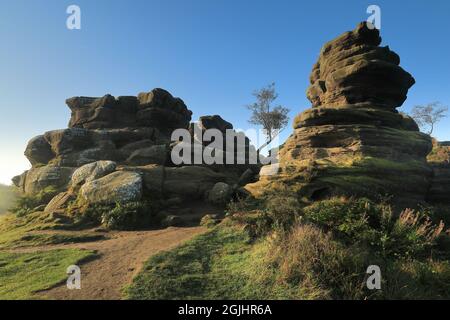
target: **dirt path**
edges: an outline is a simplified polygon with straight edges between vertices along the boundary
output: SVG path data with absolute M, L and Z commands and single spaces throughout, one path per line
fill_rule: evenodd
M 121 289 L 126 285 L 130 284 L 134 276 L 139 272 L 146 260 L 153 255 L 161 251 L 170 249 L 180 244 L 198 234 L 207 230 L 202 227 L 176 228 L 172 227 L 164 230 L 129 232 L 115 232 L 108 235 L 112 238 L 107 240 L 94 242 L 63 245 L 55 245 L 36 248 L 19 249 L 14 251 L 19 252 L 60 249 L 58 248 L 72 248 L 96 250 L 100 257 L 80 265 L 81 271 L 81 290 L 68 290 L 65 283 L 49 290 L 38 293 L 42 298 L 63 300 L 72 299 L 82 300 L 89 299 L 122 299 Z

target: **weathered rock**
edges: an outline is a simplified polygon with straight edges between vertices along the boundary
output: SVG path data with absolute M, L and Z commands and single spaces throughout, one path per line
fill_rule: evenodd
M 141 176 L 137 173 L 124 171 L 117 171 L 101 178 L 88 182 L 81 187 L 80 192 L 81 197 L 90 204 L 97 204 L 102 203 L 106 204 L 123 203 L 133 201 L 139 201 L 142 196 L 142 189 L 143 189 Z
M 187 166 L 183 167 L 175 167 L 177 168 L 169 167 L 165 168 L 165 179 L 163 185 L 164 194 L 169 194 L 175 196 L 179 196 L 189 200 L 202 199 L 205 195 L 205 193 L 211 189 L 218 182 L 223 182 L 227 180 L 227 178 L 224 174 L 217 173 L 206 167 L 194 166 Z
M 143 126 L 149 126 L 158 128 L 166 132 L 170 132 L 175 129 L 180 128 L 188 128 L 192 113 L 186 106 L 182 100 L 178 98 L 174 98 L 170 93 L 162 89 L 158 88 L 146 93 L 141 93 L 138 95 L 139 105 L 139 110 L 137 113 L 137 119 L 139 124 Z
M 162 196 L 163 192 L 163 186 L 165 174 L 164 170 L 164 166 L 158 165 L 149 165 L 133 168 L 125 168 L 128 170 L 133 170 L 138 172 L 142 175 L 145 189 L 153 196 Z
M 233 190 L 231 186 L 225 183 L 221 182 L 215 184 L 213 188 L 209 191 L 208 198 L 209 202 L 216 205 L 224 205 L 228 203 L 231 199 L 233 192 Z
M 208 193 L 219 181 L 235 186 L 244 171 L 259 165 L 249 165 L 245 150 L 226 150 L 226 144 L 219 148 L 215 147 L 212 152 L 217 152 L 222 158 L 243 159 L 242 164 L 231 165 L 203 163 L 199 165 L 184 164 L 180 166 L 173 164 L 170 156 L 171 148 L 179 142 L 171 142 L 171 134 L 176 128 L 188 129 L 192 113 L 180 98 L 175 98 L 168 92 L 162 89 L 155 89 L 150 92 L 139 94 L 138 97 L 124 96 L 116 98 L 109 94 L 99 98 L 77 97 L 67 99 L 66 103 L 72 111 L 68 129 L 50 131 L 31 140 L 25 153 L 32 164 L 32 169 L 20 176 L 14 178 L 14 183 L 28 193 L 38 193 L 50 185 L 60 193 L 53 198 L 47 207 L 50 213 L 63 211 L 74 196 L 83 199 L 89 204 L 113 204 L 117 202 L 141 201 L 153 201 L 163 204 L 174 209 L 175 200 L 182 204 L 187 201 L 202 199 L 207 200 Z M 200 117 L 201 132 L 214 128 L 223 133 L 234 126 L 217 115 Z M 242 133 L 236 133 L 243 142 L 247 148 L 250 142 Z M 183 222 L 190 222 L 195 214 L 182 215 Z M 182 207 L 177 209 L 177 214 L 183 211 Z M 206 150 L 206 145 L 201 144 L 202 150 Z
M 54 154 L 57 155 L 66 154 L 77 150 L 81 150 L 85 149 L 90 146 L 92 142 L 91 139 L 90 132 L 87 130 L 79 128 L 69 128 L 71 129 L 56 130 L 47 132 L 44 134 L 45 140 L 49 143 Z
M 73 187 L 80 186 L 85 183 L 95 180 L 114 172 L 117 166 L 116 162 L 110 161 L 98 161 L 85 165 L 77 169 L 73 174 L 71 180 L 71 184 Z
M 46 212 L 56 212 L 64 209 L 68 206 L 70 202 L 76 199 L 76 197 L 73 193 L 69 192 L 61 192 L 52 199 L 46 206 L 44 210 Z
M 23 192 L 24 192 L 24 190 L 26 178 L 28 171 L 24 171 L 22 174 L 14 177 L 12 179 L 13 184 L 17 187 Z
M 166 162 L 169 155 L 168 152 L 169 151 L 167 145 L 155 145 L 150 147 L 139 149 L 133 152 L 126 161 L 130 165 L 141 166 L 149 164 L 157 164 L 164 165 Z
M 256 176 L 253 170 L 249 168 L 241 175 L 237 183 L 239 186 L 243 186 L 249 183 L 254 182 L 255 182 L 255 176 Z
M 424 201 L 429 186 L 432 173 L 425 159 L 431 148 L 430 137 L 419 132 L 417 124 L 409 117 L 399 113 L 396 108 L 400 106 L 406 98 L 407 91 L 414 83 L 414 79 L 399 66 L 400 58 L 387 47 L 378 47 L 381 41 L 378 30 L 367 28 L 366 23 L 360 23 L 354 31 L 348 32 L 326 44 L 323 48 L 311 74 L 311 85 L 308 90 L 307 95 L 313 106 L 296 117 L 294 124 L 294 131 L 279 151 L 279 164 L 275 166 L 264 166 L 260 173 L 260 181 L 247 185 L 246 189 L 256 196 L 263 196 L 267 193 L 288 190 L 307 200 L 315 200 L 337 195 L 365 196 L 377 199 L 381 196 L 392 195 L 395 202 L 413 206 Z
M 49 161 L 55 156 L 50 145 L 43 135 L 40 135 L 30 140 L 27 146 L 24 154 L 28 159 L 32 165 L 44 164 L 48 164 Z
M 216 129 L 222 132 L 226 132 L 226 130 L 230 130 L 233 129 L 233 125 L 230 123 L 224 120 L 221 116 L 217 115 L 209 115 L 207 116 L 201 116 L 199 119 L 198 124 L 202 130 L 215 129 Z
M 70 181 L 73 171 L 74 173 L 75 168 L 66 167 L 48 166 L 33 168 L 28 171 L 26 175 L 24 189 L 25 193 L 30 194 L 35 194 L 48 187 L 53 187 L 57 190 L 62 190 L 66 189 Z
M 118 97 L 117 99 L 110 95 L 106 95 L 100 98 L 84 97 L 75 97 L 65 100 L 72 112 L 71 119 L 69 123 L 69 128 L 78 127 L 76 128 L 97 129 L 135 127 L 150 127 L 159 128 L 167 132 L 177 128 L 187 128 L 192 114 L 181 99 L 175 98 L 168 92 L 162 89 L 155 89 L 147 93 L 141 93 L 138 97 L 126 96 Z
M 354 31 L 346 33 L 324 45 L 319 58 L 313 69 L 310 79 L 311 85 L 308 90 L 307 95 L 314 107 L 322 105 L 334 106 L 361 103 L 367 103 L 391 109 L 398 107 L 406 100 L 406 94 L 408 90 L 415 82 L 411 75 L 398 66 L 400 62 L 399 56 L 386 47 L 377 47 L 382 42 L 377 29 L 369 29 L 366 22 L 361 22 Z
M 181 217 L 176 215 L 168 215 L 168 216 L 164 218 L 162 222 L 162 226 L 167 227 L 174 227 L 183 225 L 183 221 Z

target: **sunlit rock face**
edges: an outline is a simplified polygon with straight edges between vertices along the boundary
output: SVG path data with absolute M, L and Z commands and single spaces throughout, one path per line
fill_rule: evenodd
M 186 143 L 190 146 L 196 145 L 202 154 L 207 147 L 213 154 L 226 155 L 231 152 L 231 160 L 239 157 L 234 149 L 227 150 L 226 145 L 212 147 L 201 139 L 206 130 L 213 129 L 221 134 L 233 129 L 233 125 L 223 119 L 218 115 L 201 117 L 195 125 L 191 121 L 192 113 L 181 99 L 174 97 L 168 92 L 162 89 L 154 89 L 149 92 L 141 93 L 137 96 L 115 97 L 108 95 L 99 98 L 83 97 L 75 97 L 65 100 L 72 113 L 68 128 L 49 131 L 30 140 L 24 153 L 32 165 L 31 169 L 13 179 L 14 184 L 29 196 L 41 197 L 45 193 L 49 200 L 45 207 L 45 212 L 66 215 L 66 220 L 70 220 L 74 210 L 82 215 L 85 209 L 91 206 L 113 206 L 124 203 L 138 203 L 145 205 L 151 203 L 166 209 L 195 201 L 203 201 L 223 205 L 234 195 L 238 194 L 245 181 L 253 181 L 260 166 L 248 163 L 236 164 L 174 163 L 171 156 L 175 147 L 185 141 L 173 139 L 172 134 L 178 129 L 184 129 L 187 137 L 192 139 Z M 244 143 L 249 146 L 249 140 L 245 138 Z M 199 128 L 198 133 L 193 132 L 195 127 Z M 188 154 L 196 150 L 191 147 Z M 228 192 L 217 192 L 220 188 Z
M 369 29 L 365 23 L 360 23 L 354 31 L 347 32 L 324 45 L 310 75 L 310 85 L 307 91 L 307 96 L 313 106 L 300 114 L 294 120 L 294 131 L 279 151 L 279 168 L 275 175 L 262 176 L 259 182 L 245 186 L 254 196 L 262 196 L 274 189 L 287 189 L 296 193 L 305 200 L 315 200 L 337 195 L 366 196 L 374 198 L 389 197 L 395 202 L 401 205 L 416 205 L 424 200 L 430 184 L 431 171 L 426 161 L 426 155 L 431 151 L 431 141 L 428 135 L 420 133 L 417 124 L 409 117 L 396 111 L 406 99 L 408 90 L 415 82 L 412 76 L 399 66 L 400 60 L 399 56 L 387 47 L 380 47 L 381 40 L 378 29 Z

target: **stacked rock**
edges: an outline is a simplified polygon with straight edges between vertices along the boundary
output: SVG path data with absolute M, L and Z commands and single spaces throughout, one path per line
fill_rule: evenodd
M 175 98 L 168 92 L 162 89 L 155 89 L 150 92 L 140 94 L 136 97 L 114 97 L 109 95 L 99 98 L 77 97 L 71 98 L 66 101 L 72 112 L 69 124 L 69 128 L 47 132 L 30 140 L 24 153 L 32 165 L 31 169 L 12 180 L 25 194 L 34 195 L 50 190 L 57 195 L 48 205 L 47 210 L 56 210 L 64 212 L 65 207 L 76 199 L 81 200 L 88 204 L 111 204 L 135 201 L 161 200 L 173 203 L 178 201 L 207 200 L 216 193 L 222 198 L 231 196 L 214 191 L 226 184 L 229 190 L 234 190 L 249 165 L 235 167 L 194 165 L 188 164 L 175 165 L 171 160 L 171 149 L 175 143 L 171 139 L 172 132 L 176 129 L 185 129 L 188 135 L 192 113 L 180 98 Z M 204 116 L 200 121 L 203 129 L 217 128 L 221 132 L 234 127 L 219 116 Z
M 431 151 L 431 141 L 428 135 L 420 133 L 417 124 L 409 117 L 395 110 L 406 100 L 408 90 L 415 82 L 412 76 L 399 66 L 400 61 L 399 56 L 387 47 L 380 47 L 381 40 L 378 29 L 368 27 L 366 22 L 359 24 L 355 30 L 346 33 L 329 42 L 322 48 L 319 58 L 312 71 L 307 96 L 313 106 L 297 116 L 294 122 L 294 132 L 285 143 L 279 153 L 279 171 L 276 175 L 261 177 L 259 183 L 248 185 L 247 189 L 255 195 L 260 196 L 272 189 L 288 185 L 306 199 L 315 200 L 336 195 L 366 196 L 370 197 L 391 196 L 395 202 L 407 205 L 414 205 L 424 200 L 429 184 L 431 171 L 426 162 L 426 155 Z

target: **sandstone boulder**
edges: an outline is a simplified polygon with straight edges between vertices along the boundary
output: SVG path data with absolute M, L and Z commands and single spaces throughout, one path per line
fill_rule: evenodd
M 32 165 L 44 164 L 48 164 L 49 161 L 54 158 L 54 153 L 50 145 L 43 135 L 41 135 L 34 138 L 29 141 L 24 154 L 28 159 Z
M 220 173 L 217 173 L 206 167 L 196 166 L 186 166 L 184 167 L 169 167 L 165 168 L 165 179 L 163 185 L 164 193 L 176 196 L 180 196 L 186 199 L 194 200 L 204 198 L 207 191 L 208 191 L 218 182 L 223 182 L 227 180 L 226 176 Z
M 89 182 L 83 185 L 80 190 L 80 194 L 83 199 L 90 204 L 106 204 L 123 203 L 141 200 L 143 188 L 141 176 L 137 173 L 124 171 L 117 171 L 101 178 Z
M 46 212 L 52 213 L 55 212 L 63 210 L 68 206 L 70 202 L 76 199 L 76 197 L 73 193 L 67 192 L 61 192 L 52 199 L 46 206 L 44 210 Z
M 231 186 L 227 184 L 222 182 L 217 182 L 214 186 L 209 192 L 208 197 L 209 202 L 216 205 L 224 205 L 228 203 L 231 199 L 233 192 L 233 190 Z
M 92 163 L 84 165 L 76 170 L 73 174 L 71 180 L 71 186 L 75 187 L 80 186 L 85 183 L 95 180 L 114 172 L 117 166 L 116 162 L 110 161 L 97 161 Z
M 153 146 L 136 150 L 130 155 L 126 161 L 127 164 L 131 165 L 140 166 L 150 164 L 157 164 L 164 165 L 169 157 L 169 151 L 167 145 L 155 145 Z
M 66 167 L 50 166 L 44 166 L 30 169 L 26 175 L 24 189 L 25 193 L 30 194 L 34 194 L 38 193 L 48 187 L 52 187 L 58 190 L 62 190 L 67 189 L 69 183 L 73 172 L 74 172 L 75 168 Z

